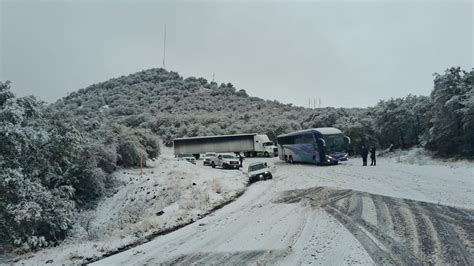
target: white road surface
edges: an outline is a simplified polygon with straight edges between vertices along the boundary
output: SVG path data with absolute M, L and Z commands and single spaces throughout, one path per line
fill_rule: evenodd
M 379 159 L 377 167 L 362 167 L 357 159 L 335 166 L 324 167 L 302 164 L 290 165 L 273 158 L 269 159 L 247 159 L 245 163 L 264 160 L 276 166 L 277 171 L 273 179 L 252 184 L 240 198 L 212 214 L 190 225 L 134 248 L 96 262 L 97 265 L 190 264 L 276 264 L 284 265 L 311 264 L 319 265 L 432 263 L 437 264 L 473 264 L 474 241 L 474 181 L 472 165 L 441 164 L 414 165 L 397 163 L 392 159 Z

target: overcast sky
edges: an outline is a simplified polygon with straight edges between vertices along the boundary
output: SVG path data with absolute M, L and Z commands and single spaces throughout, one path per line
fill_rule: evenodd
M 391 1 L 265 2 L 256 3 L 231 1 L 223 3 L 207 2 L 163 2 L 59 1 L 0 1 L 1 17 L 0 80 L 12 80 L 14 92 L 19 96 L 32 94 L 50 102 L 91 84 L 146 69 L 162 66 L 163 52 L 163 26 L 167 24 L 166 69 L 179 72 L 184 77 L 193 76 L 211 79 L 214 72 L 217 83 L 230 82 L 240 89 L 245 89 L 250 95 L 308 107 L 308 98 L 321 98 L 322 106 L 351 107 L 362 107 L 374 105 L 381 99 L 405 96 L 410 93 L 418 95 L 428 95 L 433 87 L 433 72 L 442 72 L 450 66 L 459 66 L 469 70 L 473 67 L 473 5 L 471 1 Z

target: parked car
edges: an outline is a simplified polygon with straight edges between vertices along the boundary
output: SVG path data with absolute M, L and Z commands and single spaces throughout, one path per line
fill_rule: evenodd
M 249 183 L 253 183 L 257 181 L 262 180 L 272 179 L 273 177 L 273 173 L 275 172 L 275 168 L 273 167 L 269 167 L 267 163 L 265 162 L 257 162 L 250 164 L 248 167 L 247 175 L 249 179 Z
M 220 154 L 212 160 L 211 161 L 211 165 L 213 169 L 217 166 L 221 167 L 225 169 L 239 169 L 240 167 L 240 162 L 238 158 L 233 154 Z
M 206 154 L 205 152 L 203 163 L 204 166 L 211 166 L 211 164 L 212 160 L 216 158 L 218 156 L 217 153 L 213 152 L 207 152 Z
M 178 160 L 184 160 L 194 164 L 196 164 L 196 160 L 194 156 L 191 154 L 180 154 L 177 156 Z

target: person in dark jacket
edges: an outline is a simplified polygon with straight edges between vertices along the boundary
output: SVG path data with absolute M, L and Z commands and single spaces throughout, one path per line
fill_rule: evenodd
M 368 152 L 369 154 L 367 147 L 366 148 L 364 144 L 361 149 L 361 154 L 363 162 L 363 166 L 367 166 L 367 162 Z
M 238 157 L 238 158 L 240 162 L 240 167 L 243 167 L 243 164 L 244 158 L 239 152 Z
M 372 146 L 370 150 L 371 166 L 376 166 L 376 150 L 375 146 Z

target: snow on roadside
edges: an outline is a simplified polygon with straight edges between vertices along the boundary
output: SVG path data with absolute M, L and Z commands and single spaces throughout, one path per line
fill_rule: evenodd
M 292 178 L 294 189 L 304 189 L 310 187 L 322 186 L 340 189 L 349 189 L 374 194 L 407 199 L 470 209 L 474 206 L 474 162 L 466 160 L 442 160 L 434 158 L 423 152 L 413 149 L 402 153 L 399 160 L 397 153 L 377 158 L 377 167 L 362 166 L 362 161 L 360 157 L 355 157 L 336 166 L 324 167 L 303 164 L 289 165 L 274 158 L 275 165 L 279 168 L 278 173 L 282 176 L 297 176 L 301 178 Z M 283 165 L 288 167 L 279 167 Z
M 474 163 L 465 159 L 445 158 L 436 158 L 433 152 L 422 148 L 412 148 L 408 150 L 400 150 L 398 149 L 393 152 L 384 153 L 381 157 L 393 162 L 406 164 L 417 165 L 440 165 L 447 166 L 452 168 L 459 167 L 473 167 Z
M 37 264 L 52 263 L 56 264 L 67 263 L 82 263 L 91 258 L 97 258 L 117 250 L 125 246 L 143 242 L 146 238 L 158 233 L 196 220 L 208 213 L 214 208 L 231 200 L 243 192 L 247 183 L 247 178 L 239 171 L 214 169 L 202 166 L 200 160 L 197 165 L 174 159 L 169 151 L 165 150 L 164 155 L 154 162 L 149 162 L 144 175 L 140 176 L 140 169 L 122 170 L 114 175 L 122 184 L 114 195 L 103 200 L 95 210 L 81 213 L 78 218 L 71 235 L 58 247 L 44 249 L 25 257 L 16 263 Z

